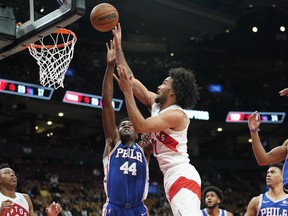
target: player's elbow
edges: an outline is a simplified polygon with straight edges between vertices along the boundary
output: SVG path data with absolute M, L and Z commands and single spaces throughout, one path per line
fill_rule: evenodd
M 260 166 L 268 166 L 266 165 L 270 164 L 265 161 L 257 160 L 257 164 Z

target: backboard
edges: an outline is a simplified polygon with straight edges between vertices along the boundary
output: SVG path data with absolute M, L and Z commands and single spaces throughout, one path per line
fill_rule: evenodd
M 80 18 L 85 14 L 85 0 L 20 0 L 11 0 L 7 1 L 3 0 L 0 0 L 0 3 L 8 8 L 12 8 L 15 18 L 15 38 L 8 43 L 0 43 L 0 60 L 16 53 L 25 49 L 28 45 L 37 41 L 40 37 L 44 37 L 52 33 L 58 28 L 63 28 L 71 24 Z M 19 25 L 16 24 L 21 22 L 21 24 Z M 0 39 L 1 42 L 1 36 Z

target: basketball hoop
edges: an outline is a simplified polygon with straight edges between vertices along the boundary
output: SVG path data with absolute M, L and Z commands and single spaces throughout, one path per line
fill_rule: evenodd
M 60 87 L 65 88 L 63 83 L 65 76 L 65 74 L 68 69 L 70 63 L 74 53 L 74 46 L 77 40 L 76 34 L 70 30 L 59 28 L 49 35 L 42 37 L 35 43 L 29 45 L 28 48 L 31 55 L 36 59 L 39 66 L 39 80 L 41 85 L 44 86 L 52 87 L 56 89 Z

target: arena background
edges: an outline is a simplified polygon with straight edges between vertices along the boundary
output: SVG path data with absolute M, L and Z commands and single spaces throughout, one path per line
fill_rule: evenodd
M 244 112 L 249 114 L 256 110 L 267 113 L 261 126 L 260 136 L 267 150 L 283 143 L 287 136 L 287 124 L 286 115 L 288 98 L 279 96 L 279 91 L 287 86 L 288 55 L 287 28 L 288 24 L 287 1 L 227 0 L 200 1 L 194 0 L 171 1 L 159 0 L 142 1 L 138 0 L 124 0 L 120 1 L 107 1 L 115 6 L 118 10 L 123 31 L 123 44 L 127 60 L 135 74 L 152 91 L 167 77 L 169 68 L 183 66 L 195 71 L 201 90 L 200 100 L 195 108 L 202 115 L 192 118 L 189 130 L 189 150 L 191 161 L 198 169 L 202 177 L 203 187 L 213 183 L 224 191 L 224 207 L 231 211 L 236 215 L 243 215 L 251 197 L 265 190 L 265 167 L 258 166 L 252 152 L 247 122 L 226 122 L 228 112 Z M 68 27 L 78 35 L 74 55 L 62 89 L 55 90 L 50 100 L 45 100 L 2 93 L 0 95 L 0 148 L 1 162 L 9 162 L 19 175 L 19 190 L 30 194 L 39 215 L 42 207 L 51 200 L 57 199 L 75 215 L 83 215 L 82 209 L 88 209 L 90 216 L 99 215 L 104 199 L 102 184 L 102 164 L 101 159 L 104 146 L 103 133 L 101 125 L 101 109 L 80 105 L 69 104 L 62 102 L 66 91 L 71 91 L 101 96 L 101 84 L 106 65 L 105 56 L 105 43 L 112 38 L 112 32 L 100 33 L 93 29 L 89 20 L 89 13 L 100 1 L 86 0 L 86 15 Z M 27 50 L 0 60 L 0 78 L 27 83 L 39 84 L 38 66 Z M 150 167 L 151 189 L 147 203 L 151 211 L 151 215 L 171 215 L 162 188 L 162 175 L 153 157 Z M 21 5 L 14 1 L 1 0 L 2 3 L 21 11 Z M 118 120 L 126 116 L 125 103 L 116 114 Z M 123 99 L 122 92 L 115 86 L 115 98 Z M 143 115 L 149 116 L 148 109 L 140 105 Z M 210 84 L 216 84 L 213 89 L 217 92 L 211 92 Z M 252 26 L 258 27 L 258 32 L 252 32 Z M 63 118 L 58 116 L 58 112 L 64 112 Z M 280 26 L 286 27 L 286 31 L 280 31 Z M 52 125 L 47 125 L 47 121 L 53 121 Z

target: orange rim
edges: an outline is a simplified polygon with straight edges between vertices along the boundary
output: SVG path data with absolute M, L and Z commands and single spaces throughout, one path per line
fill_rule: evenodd
M 66 35 L 71 34 L 73 36 L 72 40 L 71 40 L 66 43 L 57 44 L 51 45 L 43 45 L 35 44 L 33 43 L 28 46 L 28 47 L 32 47 L 37 49 L 46 48 L 48 49 L 55 48 L 55 46 L 58 48 L 62 48 L 68 45 L 70 45 L 75 42 L 77 38 L 76 34 L 72 31 L 64 28 L 60 28 L 56 29 L 53 33 L 56 34 L 68 34 Z

